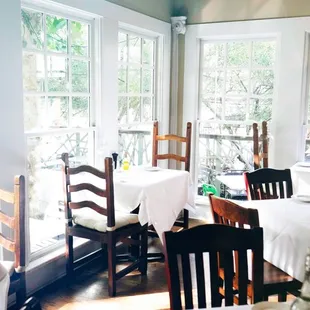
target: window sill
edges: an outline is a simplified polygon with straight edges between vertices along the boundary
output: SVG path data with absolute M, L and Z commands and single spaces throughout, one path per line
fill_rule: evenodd
M 45 254 L 41 254 L 39 257 L 32 259 L 27 267 L 27 272 L 32 270 L 40 266 L 47 264 L 64 256 L 65 252 L 65 242 L 60 242 L 60 244 L 54 249 L 50 251 Z M 74 240 L 74 249 L 77 249 L 83 245 L 88 243 L 92 243 L 92 242 L 86 239 L 76 239 L 78 240 Z
M 65 276 L 66 270 L 65 247 L 65 243 L 64 245 L 58 248 L 53 251 L 30 262 L 28 266 L 26 271 L 27 287 L 27 296 L 32 295 L 39 290 L 51 284 L 56 281 Z M 74 238 L 74 256 L 75 260 L 76 260 L 101 248 L 101 246 L 99 243 L 90 241 L 86 239 Z

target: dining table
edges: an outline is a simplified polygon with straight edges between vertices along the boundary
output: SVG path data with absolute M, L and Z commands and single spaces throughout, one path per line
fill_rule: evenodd
M 138 217 L 141 225 L 149 224 L 153 226 L 161 240 L 163 232 L 171 230 L 175 222 L 183 209 L 195 212 L 194 191 L 193 184 L 189 172 L 182 170 L 165 169 L 157 167 L 132 167 L 128 170 L 116 170 L 113 175 L 114 179 L 114 187 L 115 209 L 121 211 L 132 212 L 138 208 Z
M 258 210 L 260 226 L 263 228 L 264 236 L 264 259 L 276 266 L 301 282 L 304 280 L 305 266 L 305 259 L 308 247 L 310 247 L 310 203 L 302 201 L 296 198 L 290 198 L 286 199 L 275 199 L 261 200 L 239 201 L 235 200 L 234 202 L 244 207 Z

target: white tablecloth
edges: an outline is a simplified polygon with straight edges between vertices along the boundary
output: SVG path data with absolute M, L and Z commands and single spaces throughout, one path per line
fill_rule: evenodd
M 234 201 L 244 207 L 257 209 L 259 213 L 260 226 L 262 226 L 264 231 L 264 258 L 268 261 L 281 269 L 300 281 L 304 281 L 304 266 L 307 249 L 310 245 L 310 204 L 297 201 L 293 199 L 272 199 L 274 200 L 240 201 Z
M 1 261 L 0 264 L 0 310 L 6 310 L 7 308 L 7 301 L 9 286 L 10 280 L 9 275 L 6 270 L 1 264 Z
M 149 171 L 145 168 L 141 167 L 134 167 L 127 171 L 115 172 L 114 177 L 115 205 L 119 208 L 131 212 L 140 204 L 139 215 L 139 220 L 142 225 L 146 224 L 153 225 L 161 239 L 162 232 L 170 230 L 181 211 L 185 208 L 193 211 L 195 207 L 194 200 L 193 188 L 190 175 L 187 171 L 160 169 L 157 171 Z
M 242 175 L 220 175 L 215 178 L 217 179 L 226 186 L 231 189 L 239 191 L 242 191 L 246 189 L 245 186 L 244 176 Z
M 300 166 L 303 164 L 301 163 L 296 163 L 295 165 L 291 167 L 291 173 L 293 185 L 294 194 L 309 194 L 310 196 L 310 165 L 307 167 Z

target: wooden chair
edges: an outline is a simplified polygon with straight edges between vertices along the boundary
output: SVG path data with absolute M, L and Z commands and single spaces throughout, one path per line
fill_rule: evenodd
M 19 310 L 42 310 L 40 303 L 35 297 L 30 297 L 30 298 L 26 300 L 26 301 L 23 305 Z
M 21 306 L 26 298 L 26 288 L 25 271 L 26 265 L 25 242 L 25 177 L 21 175 L 19 176 L 15 176 L 14 183 L 14 192 L 10 192 L 0 189 L 0 200 L 6 204 L 15 206 L 14 207 L 13 217 L 4 213 L 3 208 L 0 212 L 0 224 L 3 224 L 10 228 L 13 232 L 14 237 L 12 239 L 5 237 L 0 231 L 0 246 L 12 253 L 14 253 L 14 262 L 8 261 L 1 261 L 2 265 L 6 268 L 10 277 L 9 296 L 16 293 L 16 305 Z
M 211 303 L 212 307 L 220 307 L 222 302 L 222 296 L 220 292 L 221 287 L 221 282 L 219 278 L 219 265 L 218 261 L 219 255 L 223 260 L 223 265 L 225 277 L 225 306 L 232 306 L 234 301 L 233 282 L 234 277 L 233 256 L 234 251 L 238 253 L 237 260 L 239 271 L 238 275 L 239 291 L 239 304 L 247 304 L 247 283 L 248 279 L 247 256 L 247 250 L 252 250 L 252 270 L 253 288 L 252 303 L 263 301 L 263 232 L 262 228 L 244 229 L 215 224 L 197 226 L 180 232 L 165 232 L 163 236 L 165 249 L 166 261 L 165 260 L 171 309 L 182 309 L 181 295 L 180 292 L 181 289 L 177 256 L 180 255 L 186 309 L 193 309 L 193 284 L 191 280 L 191 276 L 190 259 L 189 254 L 195 254 L 195 260 L 198 300 L 198 308 L 206 308 L 206 304 L 205 283 L 203 253 L 209 253 L 209 265 L 211 289 Z
M 259 218 L 257 209 L 244 208 L 230 201 L 215 196 L 211 194 L 209 196 L 214 223 L 227 225 L 242 228 L 246 225 L 252 228 L 259 227 Z M 293 292 L 301 288 L 301 283 L 283 271 L 267 261 L 264 261 L 264 299 L 267 300 L 269 296 L 277 294 L 279 301 L 286 301 L 287 292 Z M 249 282 L 248 289 L 248 296 L 252 298 L 253 292 L 253 287 L 251 282 Z M 236 271 L 234 281 L 234 287 L 238 290 L 238 283 L 236 279 L 238 278 L 238 269 L 236 264 Z M 225 276 L 223 270 L 221 270 L 221 277 L 224 281 Z M 238 299 L 235 295 L 235 302 L 238 303 Z
M 105 158 L 105 173 L 92 167 L 87 165 L 83 165 L 75 168 L 70 168 L 69 165 L 68 153 L 62 154 L 65 198 L 66 238 L 66 253 L 67 265 L 66 263 L 67 276 L 70 281 L 74 274 L 74 267 L 79 264 L 73 260 L 73 236 L 88 239 L 99 242 L 103 245 L 104 252 L 107 252 L 108 268 L 108 287 L 110 296 L 115 296 L 116 292 L 116 281 L 137 268 L 144 276 L 147 272 L 147 229 L 148 225 L 141 226 L 138 220 L 138 214 L 123 214 L 115 212 L 114 205 L 113 171 L 111 158 Z M 116 251 L 116 246 L 118 242 L 134 247 L 138 253 L 137 257 L 129 257 L 133 260 L 133 264 L 116 273 L 116 264 L 117 260 Z M 81 173 L 87 173 L 93 177 L 97 177 L 99 181 L 105 180 L 106 188 L 102 189 L 88 182 L 87 176 L 84 182 L 72 185 L 70 177 Z M 86 190 L 103 199 L 103 205 L 106 201 L 106 206 L 100 206 L 96 203 L 88 200 L 76 202 L 72 202 L 72 193 L 75 193 Z M 76 209 L 75 213 L 71 211 Z
M 263 168 L 267 168 L 268 166 L 268 135 L 267 122 L 263 120 L 262 125 L 262 133 L 260 137 L 259 138 L 258 125 L 257 123 L 253 123 L 253 146 L 254 166 L 254 170 L 261 168 L 261 160 L 263 160 Z M 260 141 L 262 142 L 260 146 Z
M 152 166 L 156 167 L 158 163 L 158 160 L 175 160 L 185 164 L 185 170 L 189 172 L 190 170 L 191 143 L 191 138 L 192 124 L 189 122 L 187 123 L 186 136 L 184 137 L 171 134 L 165 135 L 159 135 L 158 122 L 156 121 L 153 126 L 153 141 L 152 162 Z M 159 141 L 175 141 L 181 143 L 185 143 L 185 156 L 174 154 L 169 153 L 167 154 L 158 154 L 158 147 Z M 183 217 L 183 221 L 176 221 L 175 225 L 186 229 L 188 228 L 189 218 L 189 214 L 188 210 L 184 210 Z
M 293 191 L 291 175 L 290 169 L 279 170 L 268 168 L 262 168 L 252 172 L 248 172 L 244 173 L 246 188 L 249 199 L 254 200 L 270 199 L 283 198 L 289 198 L 293 195 Z

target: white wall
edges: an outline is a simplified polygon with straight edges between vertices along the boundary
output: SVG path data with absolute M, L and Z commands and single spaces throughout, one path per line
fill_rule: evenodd
M 0 188 L 4 188 L 11 191 L 13 190 L 14 175 L 19 174 L 25 174 L 25 146 L 24 139 L 23 116 L 22 85 L 22 53 L 20 28 L 20 0 L 10 0 L 1 5 L 0 16 L 0 40 L 1 44 L 0 53 L 0 164 Z M 1 257 L 1 249 L 0 251 L 0 259 Z
M 310 30 L 310 17 L 299 18 L 221 23 L 206 24 L 188 26 L 185 45 L 184 102 L 183 117 L 184 127 L 186 121 L 191 121 L 195 122 L 197 118 L 198 97 L 199 53 L 200 40 L 254 37 L 255 38 L 266 37 L 272 37 L 276 39 L 278 47 L 276 80 L 275 89 L 275 94 L 272 118 L 271 132 L 270 165 L 279 168 L 291 167 L 297 160 L 302 159 L 302 147 L 304 143 L 303 124 L 305 109 L 305 96 L 303 88 L 303 80 L 305 68 L 304 59 L 304 53 L 306 41 L 306 35 Z M 192 156 L 193 161 L 198 159 Z

